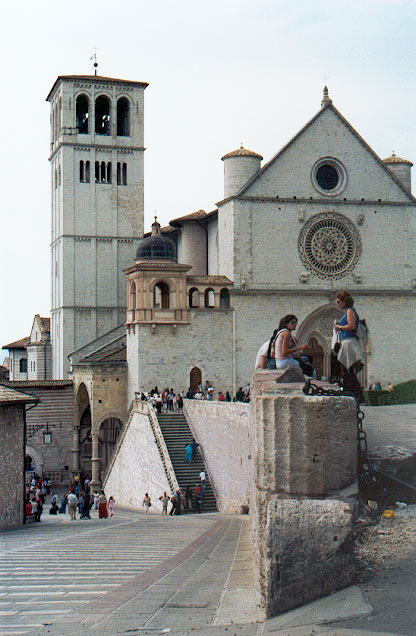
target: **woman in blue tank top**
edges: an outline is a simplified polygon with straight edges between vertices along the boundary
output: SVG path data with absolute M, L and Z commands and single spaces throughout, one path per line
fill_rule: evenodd
M 363 358 L 359 340 L 356 334 L 359 318 L 357 313 L 353 306 L 354 302 L 353 298 L 349 292 L 342 291 L 337 293 L 336 298 L 337 307 L 345 312 L 340 319 L 334 323 L 334 327 L 338 334 L 341 346 L 337 355 L 338 360 L 341 364 L 342 385 L 344 390 L 349 392 L 357 398 L 359 403 L 363 403 L 364 399 L 361 387 L 355 374 L 363 368 Z

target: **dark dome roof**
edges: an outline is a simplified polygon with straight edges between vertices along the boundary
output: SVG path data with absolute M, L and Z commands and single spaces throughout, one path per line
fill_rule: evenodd
M 136 254 L 136 260 L 149 259 L 153 259 L 157 260 L 162 259 L 176 260 L 176 244 L 169 238 L 160 234 L 160 225 L 156 220 L 152 225 L 152 235 L 143 240 L 137 249 Z

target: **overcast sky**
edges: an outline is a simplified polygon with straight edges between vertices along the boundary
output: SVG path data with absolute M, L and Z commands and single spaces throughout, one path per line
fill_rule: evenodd
M 2 128 L 1 279 L 0 346 L 29 334 L 34 314 L 50 315 L 49 245 L 50 233 L 49 105 L 44 101 L 58 74 L 92 74 L 91 56 L 96 45 L 100 75 L 150 82 L 145 94 L 145 228 L 149 229 L 155 208 L 161 223 L 202 208 L 209 212 L 223 196 L 223 154 L 243 145 L 263 155 L 266 161 L 318 111 L 325 80 L 335 105 L 383 159 L 395 150 L 397 155 L 416 161 L 416 99 L 415 66 L 416 0 L 196 0 L 123 0 L 119 3 L 93 0 L 62 2 L 45 0 L 37 2 L 7 2 L 2 8 L 2 36 L 0 44 L 3 89 L 0 103 Z

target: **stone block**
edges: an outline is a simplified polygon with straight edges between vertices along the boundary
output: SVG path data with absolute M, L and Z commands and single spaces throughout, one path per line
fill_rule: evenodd
M 269 501 L 267 508 L 266 547 L 267 566 L 265 572 L 265 576 L 261 581 L 261 590 L 267 615 L 271 616 L 304 604 L 354 583 L 355 570 L 354 565 L 352 508 L 347 504 L 334 500 L 298 500 L 294 499 L 282 500 L 275 498 Z
M 287 368 L 276 371 L 276 377 L 275 382 L 279 384 L 285 383 L 304 382 L 304 375 L 302 371 L 299 367 L 292 366 Z

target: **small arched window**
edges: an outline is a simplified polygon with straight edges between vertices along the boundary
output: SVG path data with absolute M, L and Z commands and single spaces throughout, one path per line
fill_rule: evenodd
M 76 101 L 76 125 L 78 134 L 88 134 L 89 130 L 89 101 L 87 97 L 83 95 L 79 95 Z
M 130 309 L 135 310 L 136 308 L 136 286 L 134 282 L 131 284 L 130 293 Z
M 130 108 L 128 99 L 122 96 L 117 103 L 117 136 L 129 136 L 130 132 Z
M 27 363 L 27 359 L 23 358 L 21 358 L 19 362 L 19 371 L 22 373 L 27 373 L 28 366 Z
M 199 294 L 199 290 L 196 288 L 191 288 L 189 291 L 189 307 L 192 308 L 198 308 L 199 306 L 199 298 L 200 300 Z
M 215 297 L 214 290 L 210 288 L 209 288 L 205 290 L 204 297 L 204 303 L 206 308 L 213 308 L 215 305 Z
M 95 133 L 102 135 L 110 135 L 110 102 L 108 98 L 104 96 L 101 96 L 96 99 L 95 106 Z
M 223 288 L 220 292 L 220 308 L 227 309 L 231 308 L 230 307 L 230 294 L 228 289 L 227 288 Z
M 169 309 L 169 288 L 166 283 L 161 281 L 156 284 L 153 291 L 153 307 L 161 309 Z

